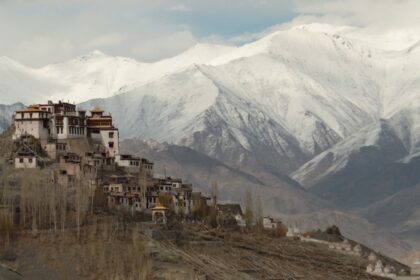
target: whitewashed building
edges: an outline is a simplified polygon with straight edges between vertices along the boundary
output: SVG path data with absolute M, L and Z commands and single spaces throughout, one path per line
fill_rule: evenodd
M 19 169 L 24 168 L 37 168 L 38 166 L 38 161 L 36 157 L 33 153 L 29 153 L 23 154 L 25 153 L 20 153 L 15 157 L 14 162 L 14 164 L 15 168 Z

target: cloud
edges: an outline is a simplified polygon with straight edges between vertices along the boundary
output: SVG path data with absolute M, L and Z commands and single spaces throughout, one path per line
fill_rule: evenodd
M 405 28 L 420 24 L 420 18 L 417 13 L 420 9 L 420 1 L 416 0 L 354 0 L 350 1 L 342 0 L 302 0 L 296 2 L 296 11 L 301 14 L 311 14 L 318 15 L 322 19 L 338 21 L 344 23 L 366 27 L 374 27 L 380 29 L 390 29 Z
M 407 49 L 412 45 L 420 41 L 420 16 L 417 15 L 420 8 L 420 1 L 416 0 L 354 0 L 350 1 L 346 0 L 300 0 L 295 2 L 294 10 L 297 15 L 292 20 L 271 26 L 258 32 L 247 32 L 232 36 L 209 36 L 209 41 L 226 42 L 234 44 L 241 44 L 250 42 L 263 37 L 275 31 L 289 29 L 295 26 L 306 25 L 308 29 L 339 34 L 362 41 L 367 41 L 372 46 L 380 49 L 397 50 Z
M 416 15 L 420 9 L 420 1 L 416 0 L 237 0 L 123 0 L 0 0 L 0 32 L 2 39 L 0 46 L 0 56 L 5 55 L 29 65 L 39 67 L 49 63 L 65 60 L 98 49 L 112 55 L 127 56 L 143 61 L 152 61 L 175 55 L 199 42 L 212 42 L 238 45 L 255 40 L 272 32 L 303 24 L 318 23 L 352 26 L 353 28 L 334 30 L 356 38 L 377 41 L 378 47 L 402 48 L 420 39 L 420 17 Z
M 296 12 L 301 15 L 297 17 L 291 23 L 296 24 L 309 23 L 313 22 L 352 26 L 343 33 L 348 36 L 363 40 L 369 40 L 374 46 L 391 50 L 396 49 L 404 49 L 420 40 L 420 18 L 418 14 L 420 10 L 420 1 L 416 0 L 354 0 L 350 1 L 340 0 L 302 0 L 296 2 Z
M 126 56 L 135 58 L 142 61 L 152 61 L 174 55 L 195 44 L 199 40 L 192 33 L 187 25 L 169 21 L 163 14 L 168 13 L 168 6 L 164 5 L 165 0 L 147 1 L 127 0 L 123 2 L 115 0 L 91 0 L 87 1 L 77 0 L 64 1 L 60 0 L 45 0 L 6 2 L 0 2 L 0 33 L 3 38 L 0 47 L 0 56 L 4 55 L 28 65 L 38 67 L 73 58 L 97 49 L 111 55 Z
M 13 50 L 11 54 L 12 57 L 19 57 L 19 60 L 23 61 L 30 65 L 42 66 L 45 62 L 45 57 L 53 57 L 58 60 L 66 59 L 74 53 L 74 49 L 75 47 L 70 41 L 66 40 L 58 41 L 54 39 L 46 37 L 39 37 L 37 36 L 30 39 L 21 41 Z
M 192 11 L 192 8 L 184 4 L 177 4 L 173 6 L 170 9 L 170 10 L 175 11 L 183 12 Z
M 142 57 L 147 61 L 153 61 L 161 59 L 163 57 L 170 57 L 175 53 L 179 53 L 183 51 L 197 43 L 197 39 L 194 37 L 190 31 L 185 30 L 173 33 L 169 35 L 159 37 L 155 37 L 149 40 L 143 41 L 133 46 L 131 52 L 137 57 Z
M 115 33 L 109 33 L 111 34 L 106 34 L 98 36 L 94 38 L 88 42 L 87 43 L 85 47 L 88 49 L 94 49 L 99 48 L 99 49 L 112 46 L 119 46 L 123 44 L 125 40 L 125 36 Z

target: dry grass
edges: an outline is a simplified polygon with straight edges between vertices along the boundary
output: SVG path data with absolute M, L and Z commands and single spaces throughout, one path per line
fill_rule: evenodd
M 348 256 L 330 251 L 323 245 L 306 243 L 287 238 L 272 238 L 263 234 L 242 234 L 238 232 L 207 231 L 195 226 L 190 226 L 185 229 L 189 234 L 207 241 L 201 244 L 196 242 L 192 244 L 184 241 L 184 245 L 178 246 L 171 242 L 167 242 L 160 248 L 168 254 L 174 254 L 182 258 L 182 262 L 191 266 L 195 270 L 211 279 L 342 279 L 373 279 L 371 275 L 366 274 L 364 261 L 356 257 Z M 217 241 L 221 243 L 212 243 L 208 241 Z

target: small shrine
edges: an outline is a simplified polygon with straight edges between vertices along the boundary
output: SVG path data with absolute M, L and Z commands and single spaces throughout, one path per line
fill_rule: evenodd
M 161 204 L 162 203 L 157 203 L 156 206 L 151 209 L 152 213 L 152 221 L 157 224 L 166 224 L 167 222 L 167 213 L 169 209 Z

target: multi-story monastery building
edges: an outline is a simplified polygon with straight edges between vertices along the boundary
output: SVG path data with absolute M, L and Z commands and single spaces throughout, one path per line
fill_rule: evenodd
M 104 115 L 104 111 L 99 108 L 95 108 L 90 111 L 90 115 L 86 115 L 86 111 L 80 110 L 76 110 L 76 105 L 70 103 L 62 102 L 54 103 L 50 101 L 46 104 L 42 104 L 32 105 L 15 113 L 14 119 L 15 131 L 12 139 L 17 139 L 27 135 L 31 135 L 40 141 L 44 147 L 46 143 L 50 143 L 55 140 L 65 140 L 83 138 L 88 138 L 100 143 L 104 147 L 110 155 L 114 156 L 119 153 L 119 138 L 118 129 L 113 126 L 112 116 L 108 115 Z

